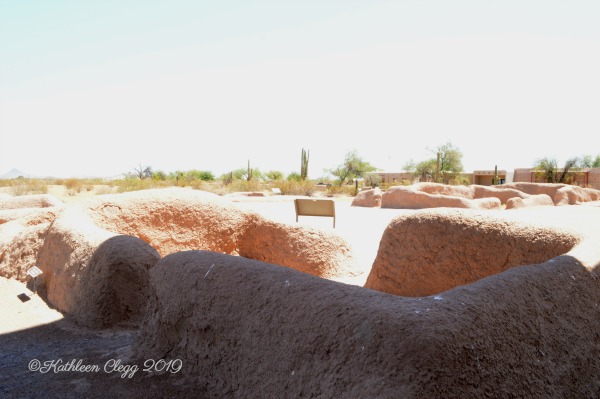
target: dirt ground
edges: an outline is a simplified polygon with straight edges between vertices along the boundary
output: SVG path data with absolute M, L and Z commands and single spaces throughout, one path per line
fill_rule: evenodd
M 165 398 L 199 398 L 211 396 L 196 387 L 187 386 L 176 372 L 158 373 L 159 365 L 153 365 L 154 359 L 147 359 L 147 364 L 130 364 L 129 358 L 136 331 L 131 329 L 90 330 L 79 327 L 48 306 L 40 297 L 32 292 L 33 286 L 28 287 L 17 281 L 0 278 L 0 398 L 60 398 L 77 396 L 90 398 L 111 397 L 144 398 L 151 396 Z M 393 217 L 409 211 L 402 210 L 357 208 L 350 206 L 350 199 L 342 198 L 336 200 L 336 229 L 331 218 L 301 217 L 298 223 L 334 232 L 344 237 L 352 246 L 364 274 L 354 278 L 340 279 L 343 283 L 363 285 L 377 252 L 380 238 L 386 226 Z M 238 206 L 254 210 L 271 219 L 292 224 L 296 224 L 293 197 L 282 196 L 262 198 L 231 198 Z M 61 195 L 61 191 L 52 189 L 53 193 L 67 202 L 72 202 L 90 197 L 88 192 L 80 196 Z M 87 365 L 88 371 L 82 371 Z

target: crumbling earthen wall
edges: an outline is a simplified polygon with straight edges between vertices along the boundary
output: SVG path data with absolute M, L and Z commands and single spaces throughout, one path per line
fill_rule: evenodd
M 365 287 L 397 295 L 408 296 L 419 296 L 432 295 L 462 285 L 470 284 L 485 277 L 502 272 L 515 266 L 530 264 L 541 263 L 569 251 L 580 239 L 577 235 L 545 227 L 537 227 L 503 219 L 480 213 L 454 210 L 420 211 L 396 218 L 388 226 L 383 235 L 377 256 L 367 280 Z
M 486 397 L 490 392 L 499 397 L 593 397 L 599 391 L 596 377 L 600 372 L 600 347 L 595 344 L 600 326 L 600 310 L 596 305 L 600 287 L 588 270 L 572 257 L 564 256 L 539 265 L 519 267 L 434 296 L 415 298 L 401 297 L 312 277 L 295 271 L 239 257 L 200 251 L 190 251 L 170 255 L 162 259 L 150 272 L 155 292 L 135 347 L 135 358 L 180 359 L 184 365 L 180 374 L 189 382 L 206 388 L 212 397 L 375 397 L 380 398 L 465 397 Z
M 212 194 L 180 189 L 152 190 L 124 195 L 102 196 L 80 205 L 68 207 L 28 234 L 37 240 L 34 245 L 19 236 L 19 245 L 28 250 L 27 265 L 23 266 L 13 258 L 22 253 L 15 250 L 14 240 L 10 241 L 4 255 L 0 251 L 0 272 L 4 275 L 25 278 L 25 266 L 36 264 L 42 269 L 45 282 L 45 294 L 51 304 L 61 311 L 67 313 L 80 324 L 92 327 L 102 327 L 138 321 L 145 308 L 148 286 L 148 272 L 162 255 L 190 249 L 201 249 L 258 258 L 322 277 L 334 277 L 355 274 L 356 265 L 351 249 L 345 240 L 337 235 L 301 226 L 292 226 L 269 221 L 252 212 L 240 209 Z M 27 220 L 22 218 L 0 226 L 16 237 L 23 230 L 12 226 Z
M 322 277 L 330 277 L 351 274 L 356 266 L 349 244 L 341 236 L 303 226 L 292 226 L 268 220 L 253 212 L 239 208 L 230 202 L 210 193 L 179 189 L 156 190 L 102 197 L 88 205 L 87 212 L 95 223 L 110 231 L 139 237 L 154 247 L 163 255 L 185 250 L 194 249 L 233 254 L 278 264 Z
M 38 253 L 43 244 L 46 237 L 46 233 L 52 222 L 61 212 L 62 208 L 52 207 L 54 208 L 36 208 L 40 211 L 30 211 L 31 207 L 19 217 L 0 225 L 0 276 L 8 278 L 14 278 L 21 281 L 27 280 L 27 270 L 36 265 Z M 19 210 L 4 211 L 15 216 L 14 212 Z
M 62 201 L 50 194 L 31 194 L 33 195 L 15 196 L 5 196 L 0 199 L 0 210 L 12 209 L 35 208 L 60 207 L 64 205 Z
M 543 194 L 550 196 L 553 200 L 555 205 L 573 205 L 582 202 L 596 201 L 600 200 L 600 190 L 589 188 L 584 188 L 565 184 L 545 183 L 512 183 L 506 184 L 506 188 L 513 188 L 532 195 Z
M 412 188 L 409 186 L 395 186 L 389 188 L 382 196 L 381 208 L 388 208 L 416 209 L 446 207 L 470 209 L 500 209 L 501 205 L 501 201 L 497 198 L 485 198 L 473 199 L 460 195 L 432 194 Z
M 57 309 L 67 314 L 79 324 L 96 328 L 108 327 L 121 322 L 139 321 L 145 311 L 148 294 L 148 271 L 160 258 L 159 254 L 148 244 L 136 237 L 122 236 L 96 226 L 78 206 L 65 210 L 51 225 L 37 254 L 37 266 L 43 271 L 44 293 L 50 303 Z
M 370 207 L 381 207 L 382 190 L 378 188 L 362 191 L 357 194 L 353 200 L 351 206 Z

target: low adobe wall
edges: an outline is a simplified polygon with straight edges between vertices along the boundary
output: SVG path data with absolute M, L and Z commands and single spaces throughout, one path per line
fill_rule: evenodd
M 507 188 L 513 188 L 531 195 L 545 194 L 549 196 L 553 199 L 555 205 L 572 205 L 583 202 L 597 201 L 600 200 L 600 190 L 589 188 L 584 188 L 565 184 L 543 183 L 526 183 L 521 182 L 505 184 Z
M 57 217 L 47 231 L 42 244 L 37 253 L 36 264 L 43 272 L 44 285 L 43 294 L 56 309 L 69 315 L 73 320 L 82 325 L 94 328 L 102 328 L 111 326 L 117 323 L 139 321 L 146 309 L 148 291 L 148 270 L 156 264 L 160 256 L 152 247 L 139 238 L 120 235 L 98 227 L 78 208 L 69 208 Z
M 528 201 L 530 196 L 547 195 L 553 200 L 553 205 L 572 205 L 587 202 L 600 200 L 600 190 L 561 184 L 529 183 L 511 183 L 500 186 L 483 186 L 479 185 L 461 186 L 446 185 L 437 183 L 418 183 L 410 186 L 393 186 L 383 193 L 371 190 L 359 193 L 353 202 L 353 206 L 392 208 L 417 209 L 446 207 L 470 209 L 497 209 L 501 207 L 497 204 L 505 205 L 509 202 L 518 203 L 518 207 L 546 205 L 546 201 L 539 198 Z M 511 205 L 508 209 L 515 206 Z
M 342 237 L 317 229 L 300 225 L 292 226 L 255 217 L 238 242 L 238 252 L 240 256 L 261 261 L 285 266 L 309 274 L 325 278 L 331 278 L 343 276 L 352 276 L 358 273 L 358 268 L 354 260 L 353 253 L 350 246 Z
M 151 297 L 150 311 L 140 330 L 134 349 L 134 359 L 158 358 L 183 361 L 180 376 L 206 390 L 211 397 L 367 397 L 390 398 L 455 397 L 486 397 L 490 392 L 499 397 L 593 397 L 597 392 L 597 376 L 600 372 L 600 346 L 594 345 L 600 326 L 600 310 L 597 305 L 600 287 L 587 268 L 572 257 L 564 256 L 536 266 L 519 267 L 432 297 L 406 298 L 316 278 L 291 270 L 243 258 L 200 251 L 191 251 L 168 255 L 149 272 L 155 292 Z
M 408 296 L 426 296 L 445 291 L 460 285 L 466 285 L 488 276 L 500 273 L 515 266 L 540 263 L 567 252 L 581 239 L 573 233 L 546 227 L 538 227 L 475 212 L 452 210 L 419 211 L 418 212 L 398 217 L 389 224 L 383 235 L 376 259 L 364 287 L 397 295 Z
M 382 190 L 378 188 L 367 190 L 359 192 L 352 201 L 351 206 L 370 207 L 381 207 Z
M 54 207 L 50 208 L 27 208 L 22 212 L 18 209 L 13 209 L 5 211 L 0 211 L 5 218 L 10 220 L 0 224 L 0 276 L 8 278 L 14 278 L 21 281 L 25 281 L 27 277 L 27 270 L 36 265 L 38 253 L 44 242 L 48 229 L 53 221 L 62 211 L 62 207 Z
M 0 210 L 29 208 L 37 208 L 60 207 L 65 204 L 54 196 L 49 194 L 32 194 L 34 195 L 14 196 L 4 196 L 0 197 Z
M 461 195 L 454 195 L 431 193 L 419 190 L 419 187 L 401 186 L 390 187 L 382 196 L 381 205 L 382 208 L 416 209 L 446 207 L 472 209 L 500 209 L 501 205 L 501 201 L 497 198 L 490 197 L 474 199 L 466 197 L 462 191 L 466 192 L 466 190 L 461 190 Z M 447 190 L 440 190 L 440 192 L 450 192 L 453 187 L 449 186 L 438 185 L 440 189 L 447 188 Z M 432 192 L 437 192 L 430 187 L 425 187 Z
M 144 312 L 148 294 L 148 272 L 162 255 L 190 249 L 199 249 L 257 258 L 323 277 L 352 276 L 355 272 L 356 265 L 351 249 L 345 240 L 336 235 L 301 226 L 292 226 L 269 221 L 252 212 L 242 210 L 211 194 L 181 189 L 166 189 L 99 197 L 79 206 L 66 207 L 44 231 L 32 253 L 34 261 L 44 272 L 46 295 L 50 303 L 59 310 L 68 314 L 80 324 L 96 328 L 126 323 L 136 323 Z
M 242 209 L 214 194 L 184 189 L 162 189 L 107 196 L 95 200 L 86 206 L 86 212 L 96 225 L 113 232 L 139 237 L 154 247 L 162 256 L 183 250 L 196 249 L 238 255 L 281 265 L 322 277 L 336 277 L 354 274 L 356 266 L 350 246 L 342 237 L 330 232 L 325 232 L 304 226 L 296 226 L 270 221 L 253 212 Z

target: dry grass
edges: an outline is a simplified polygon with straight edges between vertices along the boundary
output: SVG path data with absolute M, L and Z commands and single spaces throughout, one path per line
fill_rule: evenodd
M 32 194 L 48 194 L 48 185 L 47 181 L 39 179 L 27 179 L 23 178 L 19 179 L 4 180 L 0 181 L 0 186 L 6 187 L 10 187 L 10 194 L 17 196 Z
M 327 188 L 327 195 L 330 196 L 336 196 L 340 195 L 349 196 L 354 196 L 358 193 L 357 192 L 356 188 L 352 185 L 345 185 L 341 186 L 337 185 L 332 185 Z
M 302 181 L 284 180 L 279 181 L 272 182 L 272 187 L 279 188 L 284 195 L 299 195 L 312 196 L 316 191 L 316 184 L 312 181 Z
M 97 195 L 102 195 L 109 194 L 113 193 L 113 186 L 105 185 L 101 185 L 97 187 L 96 186 L 95 193 Z
M 279 188 L 284 195 L 292 195 L 313 196 L 325 188 L 319 189 L 315 181 L 308 180 L 304 181 L 284 180 L 265 181 L 255 180 L 235 180 L 227 185 L 222 181 L 206 181 L 198 179 L 141 179 L 134 177 L 108 181 L 100 179 L 79 179 L 75 178 L 63 179 L 22 179 L 0 180 L 0 187 L 10 187 L 9 192 L 14 195 L 48 193 L 48 186 L 63 186 L 67 196 L 74 197 L 86 193 L 98 195 L 136 191 L 156 188 L 177 187 L 189 187 L 193 189 L 210 192 L 220 195 L 224 195 L 236 192 L 270 192 L 271 188 Z M 327 195 L 354 195 L 354 186 L 329 186 Z
M 154 188 L 165 187 L 167 186 L 164 181 L 159 181 L 148 179 L 141 180 L 137 178 L 125 178 L 127 179 L 117 180 L 113 181 L 112 184 L 117 187 L 117 190 L 119 193 L 142 190 Z

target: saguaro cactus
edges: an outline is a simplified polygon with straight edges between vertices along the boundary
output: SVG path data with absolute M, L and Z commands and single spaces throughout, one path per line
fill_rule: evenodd
M 252 179 L 252 170 L 250 166 L 250 160 L 248 160 L 247 175 L 247 181 L 251 181 Z
M 302 180 L 306 180 L 306 179 L 308 175 L 309 152 L 308 150 L 302 149 L 301 160 L 301 170 L 300 174 Z
M 441 161 L 441 154 L 438 150 L 436 158 L 436 163 L 435 182 L 437 183 L 441 183 L 443 180 L 444 179 L 440 177 Z M 443 170 L 442 173 L 443 175 Z
M 499 182 L 498 171 L 497 165 L 495 165 L 493 182 L 493 185 L 498 185 Z

